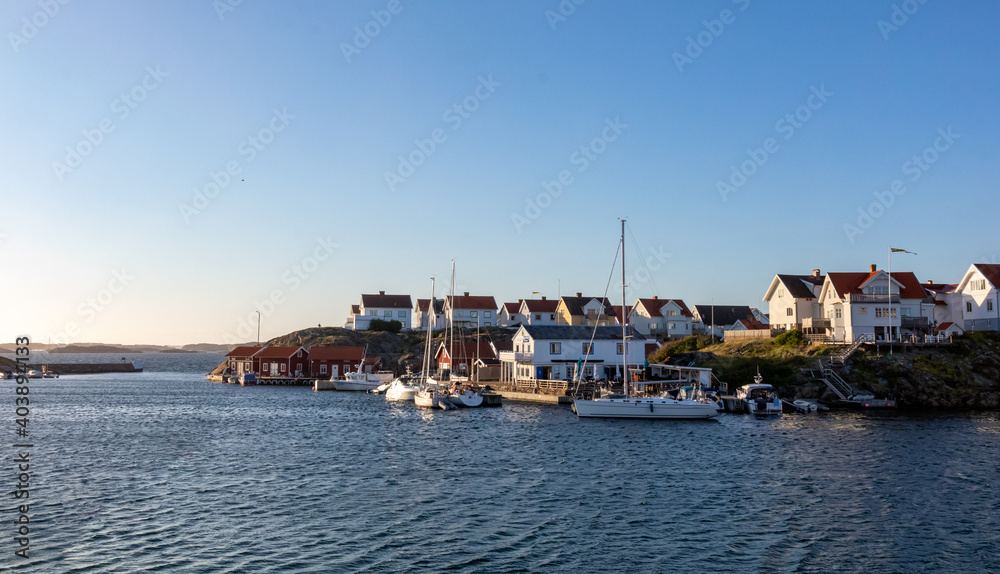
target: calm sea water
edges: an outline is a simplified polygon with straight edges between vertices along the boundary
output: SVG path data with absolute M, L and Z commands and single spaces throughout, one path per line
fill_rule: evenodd
M 220 362 L 220 355 L 140 355 L 146 373 L 68 377 L 32 383 L 31 562 L 14 557 L 12 499 L 8 496 L 0 517 L 0 567 L 33 572 L 261 572 L 424 571 L 832 572 L 1000 572 L 1000 418 L 997 413 L 876 414 L 842 413 L 759 420 L 725 415 L 716 422 L 579 421 L 568 408 L 509 402 L 501 409 L 426 411 L 371 395 L 270 387 L 247 388 L 206 382 L 203 374 Z M 13 437 L 13 393 L 7 381 L 0 402 L 4 432 Z M 9 492 L 15 480 L 9 439 L 0 481 Z M 81 356 L 52 356 L 53 361 L 77 362 Z

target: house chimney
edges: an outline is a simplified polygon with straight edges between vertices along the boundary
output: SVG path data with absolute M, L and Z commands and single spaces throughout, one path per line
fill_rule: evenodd
M 379 295 L 385 295 L 385 291 L 379 291 Z
M 582 292 L 577 292 L 576 295 L 576 297 L 581 298 L 582 296 Z
M 654 300 L 658 300 L 658 295 L 655 295 L 651 298 Z
M 544 300 L 542 301 L 546 300 L 546 296 L 541 296 L 541 300 Z
M 927 283 L 928 285 L 933 284 L 933 281 L 932 280 L 928 280 Z
M 875 264 L 871 264 L 870 267 L 870 272 L 874 273 L 875 272 L 877 271 L 877 265 Z
M 822 274 L 821 273 L 820 269 L 813 269 L 812 272 L 813 277 L 818 277 Z
M 469 296 L 469 292 L 464 292 L 464 296 L 468 297 Z

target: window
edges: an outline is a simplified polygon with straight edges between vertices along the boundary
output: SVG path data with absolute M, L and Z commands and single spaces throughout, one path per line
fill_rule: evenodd
M 377 310 L 368 310 L 367 313 L 370 316 L 377 316 Z
M 397 312 L 397 316 L 401 318 L 405 318 L 407 316 L 407 312 L 405 310 L 401 310 Z
M 385 310 L 383 314 L 383 316 L 391 318 L 392 316 L 392 311 L 390 310 Z
M 650 323 L 650 328 L 651 330 L 655 330 L 657 327 L 657 323 L 653 322 Z
M 986 290 L 987 288 L 985 279 L 979 279 L 971 281 L 972 290 Z
M 887 295 L 889 290 L 888 291 L 888 286 L 883 286 L 879 285 L 877 286 L 873 286 L 870 290 L 872 294 L 883 295 Z
M 992 311 L 993 309 L 993 300 L 987 300 L 987 309 L 988 311 Z
M 251 368 L 251 363 L 250 361 L 246 361 L 244 365 L 244 367 L 248 372 Z
M 550 320 L 555 320 L 555 314 L 553 313 L 551 314 L 550 315 Z
M 971 301 L 967 301 L 966 304 L 966 312 L 972 313 L 972 303 Z
M 583 354 L 591 354 L 593 351 L 593 345 L 590 343 L 583 343 L 582 350 Z
M 860 313 L 867 313 L 867 307 L 860 307 L 859 310 Z
M 622 355 L 624 351 L 623 344 L 621 343 L 617 343 L 617 345 L 616 350 L 617 354 Z
M 676 323 L 669 323 L 669 330 L 675 330 L 676 328 Z
M 900 315 L 903 317 L 910 317 L 911 315 L 911 308 L 907 307 L 903 307 L 905 308 L 900 308 Z
M 284 373 L 286 370 L 286 364 L 282 363 L 281 363 L 279 367 L 279 372 Z
M 486 310 L 485 312 L 484 310 L 483 317 L 485 318 L 489 318 L 492 316 L 492 312 L 488 310 Z
M 842 309 L 838 307 L 838 308 L 835 309 L 835 318 L 837 319 L 841 319 L 842 317 Z
M 669 316 L 672 316 L 677 314 L 678 313 L 674 310 L 669 310 L 665 313 Z
M 550 343 L 550 354 L 561 354 L 561 343 L 557 342 L 553 342 L 555 343 Z
M 476 311 L 471 311 L 470 313 L 470 317 L 473 318 L 478 318 L 478 312 Z
M 784 290 L 783 288 L 779 288 L 777 292 L 777 298 L 779 298 L 779 299 L 784 297 Z
M 786 316 L 792 316 L 793 314 L 793 309 L 791 308 L 787 308 L 786 311 Z
M 482 324 L 485 326 L 491 326 L 491 322 L 490 321 L 486 321 Z
M 320 374 L 327 374 L 327 366 L 326 364 L 322 364 L 321 366 L 320 364 Z

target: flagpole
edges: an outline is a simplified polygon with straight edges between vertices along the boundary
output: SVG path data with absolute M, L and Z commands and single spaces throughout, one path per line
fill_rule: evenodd
M 888 250 L 888 264 L 887 268 L 888 282 L 888 288 L 889 306 L 888 310 L 889 316 L 889 331 L 887 336 L 889 340 L 890 346 L 889 354 L 892 354 L 893 350 L 892 343 L 892 329 L 893 323 L 891 313 L 892 308 L 891 293 L 891 257 L 892 249 L 890 244 Z

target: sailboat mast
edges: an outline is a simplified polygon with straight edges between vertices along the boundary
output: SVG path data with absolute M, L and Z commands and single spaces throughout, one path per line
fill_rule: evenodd
M 435 278 L 432 276 L 432 287 L 431 296 L 428 308 L 427 323 L 424 360 L 422 364 L 422 372 L 421 376 L 422 382 L 426 381 L 430 367 L 431 362 L 430 355 L 432 347 L 432 330 L 433 324 L 436 320 L 435 305 Z
M 622 276 L 622 336 L 623 358 L 624 388 L 624 394 L 627 399 L 629 395 L 629 378 L 627 364 L 627 321 L 626 298 L 625 267 L 625 220 L 623 217 L 621 224 Z
M 451 283 L 450 290 L 451 294 L 452 312 L 452 317 L 449 323 L 450 334 L 449 341 L 449 378 L 450 380 L 454 364 L 454 353 L 453 349 L 454 343 L 454 328 L 455 306 L 454 296 L 455 272 L 455 259 L 452 260 Z

